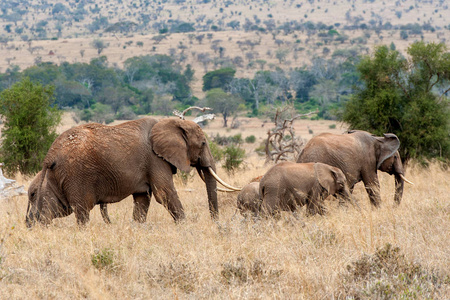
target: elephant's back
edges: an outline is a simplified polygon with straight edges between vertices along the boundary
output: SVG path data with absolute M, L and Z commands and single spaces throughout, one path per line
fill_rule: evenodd
M 319 162 L 333 165 L 339 160 L 342 160 L 346 157 L 355 157 L 358 153 L 360 146 L 357 140 L 351 135 L 345 135 L 326 133 L 312 138 L 306 145 L 299 156 L 297 162 L 302 163 Z M 340 166 L 334 165 L 338 168 Z
M 142 152 L 140 148 L 145 146 L 149 139 L 148 137 L 152 127 L 158 121 L 150 118 L 138 119 L 140 120 L 129 121 L 115 126 L 111 126 L 95 123 L 84 124 L 70 129 L 64 132 L 54 141 L 47 154 L 44 163 L 47 167 L 56 164 L 64 164 L 69 167 L 76 166 L 82 162 L 85 166 L 89 166 L 89 163 L 96 164 L 101 160 L 107 159 L 113 161 L 116 156 L 125 157 L 130 155 L 134 152 Z

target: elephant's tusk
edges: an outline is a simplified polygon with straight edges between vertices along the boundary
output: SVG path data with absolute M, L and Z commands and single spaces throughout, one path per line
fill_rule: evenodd
M 211 167 L 208 167 L 208 169 L 213 177 L 220 183 L 225 187 L 235 191 L 240 191 L 243 189 L 241 188 L 237 188 L 230 185 L 226 183 L 221 179 L 218 176 Z
M 225 189 L 218 187 L 217 186 L 217 190 L 221 192 L 235 192 L 235 190 L 227 189 Z M 198 172 L 202 180 L 206 183 L 203 173 L 204 172 Z
M 235 192 L 239 190 L 224 189 L 219 187 L 218 188 L 217 186 L 217 190 L 221 192 Z
M 407 179 L 406 178 L 403 174 L 399 174 L 400 177 L 406 182 L 412 185 L 413 185 L 415 184 Z

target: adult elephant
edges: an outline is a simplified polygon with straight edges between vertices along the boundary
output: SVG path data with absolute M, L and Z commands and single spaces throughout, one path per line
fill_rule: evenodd
M 173 175 L 179 169 L 188 173 L 193 165 L 205 181 L 210 212 L 213 219 L 218 216 L 216 173 L 214 161 L 204 134 L 199 125 L 191 121 L 176 119 L 166 119 L 158 121 L 149 117 L 137 120 L 126 122 L 116 126 L 107 126 L 95 123 L 78 126 L 63 133 L 55 140 L 44 159 L 41 179 L 34 202 L 30 201 L 25 222 L 30 226 L 36 221 L 46 224 L 55 218 L 66 216 L 74 212 L 79 225 L 88 222 L 90 210 L 97 204 L 115 203 L 132 194 L 134 199 L 133 220 L 140 222 L 145 222 L 152 193 L 159 204 L 165 206 L 175 221 L 184 218 L 184 211 L 173 183 Z
M 323 204 L 324 200 L 330 195 L 342 195 L 346 200 L 351 201 L 350 191 L 346 183 L 346 177 L 340 169 L 323 163 L 305 163 L 281 162 L 270 168 L 261 180 L 259 193 L 262 201 L 260 209 L 263 214 L 276 215 L 280 210 L 289 211 L 296 211 L 298 207 L 306 205 L 308 213 L 313 214 L 317 213 L 324 214 L 325 210 Z
M 395 176 L 395 201 L 398 205 L 401 202 L 405 180 L 410 183 L 404 176 L 404 170 L 398 150 L 400 145 L 400 141 L 396 135 L 391 133 L 384 134 L 382 138 L 363 131 L 355 130 L 342 134 L 338 134 L 324 133 L 312 138 L 306 145 L 297 160 L 298 163 L 317 162 L 321 162 L 341 169 L 345 175 L 351 191 L 356 183 L 363 181 L 371 202 L 375 206 L 379 206 L 381 201 L 379 181 L 377 174 L 377 170 L 383 171 Z

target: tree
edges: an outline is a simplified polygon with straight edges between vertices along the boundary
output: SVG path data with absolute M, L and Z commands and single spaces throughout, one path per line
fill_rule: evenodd
M 55 130 L 61 119 L 61 113 L 54 105 L 53 86 L 43 86 L 38 83 L 34 83 L 28 78 L 24 78 L 23 80 L 15 84 L 8 89 L 3 90 L 0 95 L 0 113 L 4 119 L 3 139 L 1 147 L 1 159 L 5 164 L 5 170 L 9 173 L 14 173 L 18 171 L 28 175 L 36 172 L 41 168 L 41 164 L 50 146 L 57 135 Z
M 450 54 L 444 44 L 414 42 L 407 50 L 410 59 L 403 58 L 400 53 L 385 46 L 377 47 L 373 57 L 364 57 L 358 65 L 361 80 L 366 84 L 358 89 L 346 105 L 341 119 L 349 124 L 351 128 L 366 130 L 378 135 L 388 132 L 395 133 L 401 141 L 400 153 L 405 163 L 412 158 L 421 160 L 435 158 L 439 158 L 448 162 L 450 154 L 449 121 L 450 117 L 448 95 L 450 88 Z
M 229 94 L 225 92 L 219 88 L 215 88 L 208 91 L 205 99 L 207 106 L 213 108 L 214 112 L 221 113 L 223 115 L 224 127 L 227 127 L 228 117 L 237 111 L 239 106 L 243 102 L 241 98 L 235 95 Z
M 96 49 L 98 53 L 99 56 L 103 50 L 108 46 L 105 42 L 99 39 L 95 39 L 92 43 L 92 47 Z
M 224 68 L 206 73 L 203 77 L 203 91 L 206 91 L 211 89 L 218 88 L 226 89 L 226 88 L 233 79 L 235 74 L 236 70 L 235 70 L 231 68 Z

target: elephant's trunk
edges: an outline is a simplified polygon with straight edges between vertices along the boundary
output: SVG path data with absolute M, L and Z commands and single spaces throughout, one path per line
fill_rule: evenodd
M 31 210 L 28 213 L 27 211 L 26 220 L 26 224 L 27 228 L 30 228 L 36 224 L 36 222 L 40 222 L 40 214 L 37 210 L 34 214 Z
M 395 203 L 399 205 L 402 199 L 404 184 L 405 180 L 403 178 L 405 177 L 401 174 L 395 174 L 395 195 L 394 197 Z
M 217 183 L 215 179 L 209 171 L 205 168 L 199 168 L 198 170 L 199 174 L 203 174 L 206 186 L 208 199 L 209 208 L 211 216 L 213 219 L 217 219 L 219 214 L 217 196 Z

